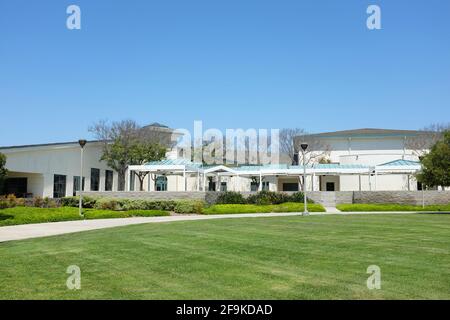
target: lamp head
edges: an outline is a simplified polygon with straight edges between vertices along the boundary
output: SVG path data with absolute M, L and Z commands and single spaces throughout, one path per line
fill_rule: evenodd
M 83 139 L 81 139 L 78 141 L 81 148 L 85 148 L 83 147 L 87 144 L 87 140 Z
M 300 144 L 301 147 L 303 151 L 306 151 L 308 147 L 308 143 L 304 142 Z

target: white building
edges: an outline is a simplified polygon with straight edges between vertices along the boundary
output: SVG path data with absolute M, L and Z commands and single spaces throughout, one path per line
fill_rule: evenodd
M 416 131 L 369 129 L 361 129 L 312 135 L 308 137 L 322 143 L 328 150 L 315 150 L 322 152 L 327 151 L 326 156 L 330 163 L 324 164 L 312 163 L 306 166 L 307 177 L 306 182 L 307 189 L 317 191 L 416 190 L 420 187 L 412 175 L 421 168 L 412 150 L 407 150 L 406 143 L 408 137 L 416 135 Z M 301 177 L 304 172 L 302 166 L 286 164 L 267 166 L 244 166 L 231 168 L 223 166 L 207 166 L 197 165 L 179 158 L 177 150 L 169 150 L 167 160 L 142 166 L 131 166 L 127 175 L 127 191 L 139 191 L 139 182 L 132 171 L 144 171 L 149 172 L 144 182 L 144 191 L 201 191 L 216 190 L 255 191 L 265 189 L 276 191 L 297 191 L 300 187 Z M 80 148 L 77 142 L 5 147 L 0 147 L 0 152 L 7 156 L 6 168 L 9 172 L 6 184 L 6 193 L 31 196 L 54 197 L 72 196 L 78 191 L 80 172 Z M 89 142 L 84 150 L 84 191 L 117 191 L 118 174 L 101 161 L 102 146 L 101 142 Z

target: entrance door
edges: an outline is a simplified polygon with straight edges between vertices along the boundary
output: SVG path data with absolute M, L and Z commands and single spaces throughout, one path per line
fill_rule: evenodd
M 156 178 L 155 185 L 155 190 L 158 191 L 167 191 L 167 177 L 165 176 L 159 176 Z
M 333 192 L 335 191 L 335 183 L 333 182 L 327 182 L 326 185 L 326 191 Z

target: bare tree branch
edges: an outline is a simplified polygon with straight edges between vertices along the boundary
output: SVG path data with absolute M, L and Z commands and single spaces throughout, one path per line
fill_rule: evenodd
M 312 163 L 327 162 L 331 150 L 329 145 L 309 134 L 304 129 L 298 128 L 287 128 L 280 130 L 280 152 L 287 154 L 293 163 L 297 163 L 296 155 L 298 155 L 298 163 L 303 164 L 303 155 L 300 144 L 304 142 L 308 143 L 308 148 L 305 153 L 305 162 L 307 165 Z
M 405 144 L 406 149 L 411 150 L 414 155 L 421 157 L 427 154 L 433 145 L 437 143 L 442 137 L 444 132 L 450 129 L 450 123 L 443 123 L 441 124 L 432 124 L 420 130 L 420 131 L 417 135 L 411 136 L 406 137 Z

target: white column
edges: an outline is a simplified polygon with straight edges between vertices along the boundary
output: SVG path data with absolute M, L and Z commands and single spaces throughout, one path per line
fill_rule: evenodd
M 214 191 L 219 192 L 220 190 L 220 181 L 221 183 L 219 173 L 217 173 L 216 176 L 217 179 L 215 180 L 217 180 L 216 185 L 216 190 Z
M 206 175 L 207 174 L 203 173 L 203 192 L 204 192 L 208 191 L 206 189 Z
M 361 180 L 361 176 L 360 173 L 358 176 L 359 180 L 359 191 L 362 191 Z
M 314 191 L 314 187 L 315 173 L 313 173 L 311 177 L 311 190 Z
M 44 174 L 43 177 L 43 182 L 42 195 L 36 194 L 33 196 L 39 196 L 53 198 L 54 180 L 54 175 L 52 174 Z
M 262 173 L 260 172 L 259 187 L 259 191 L 262 191 Z
M 197 191 L 200 191 L 200 173 L 198 169 L 197 174 Z

